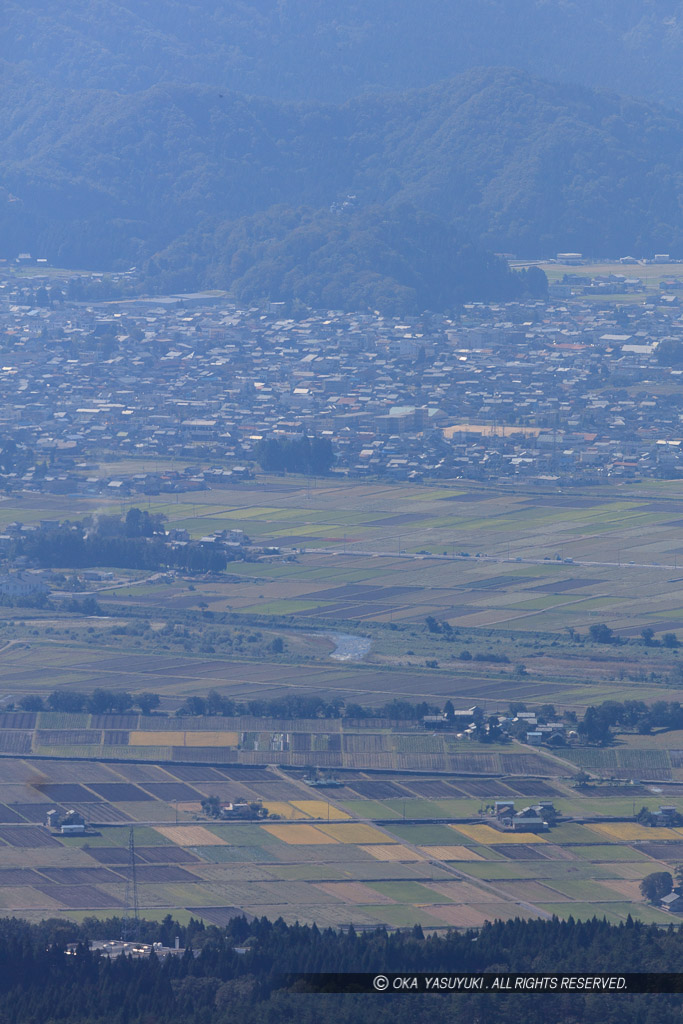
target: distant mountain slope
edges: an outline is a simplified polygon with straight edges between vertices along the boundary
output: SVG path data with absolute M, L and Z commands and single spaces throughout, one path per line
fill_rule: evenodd
M 341 106 L 283 104 L 202 87 L 161 86 L 129 96 L 110 92 L 48 91 L 16 83 L 0 133 L 0 235 L 5 256 L 27 248 L 66 265 L 108 267 L 141 262 L 162 253 L 198 284 L 210 278 L 216 266 L 225 265 L 234 223 L 274 208 L 316 210 L 318 230 L 332 230 L 327 214 L 350 194 L 355 197 L 341 217 L 367 210 L 408 208 L 435 216 L 463 240 L 468 237 L 490 248 L 526 256 L 548 255 L 564 248 L 599 255 L 658 251 L 683 252 L 683 116 L 646 104 L 577 87 L 547 84 L 515 71 L 475 70 L 446 83 L 400 95 L 361 97 Z M 283 240 L 281 223 L 271 238 Z M 413 261 L 420 251 L 410 244 Z
M 477 66 L 510 66 L 544 77 L 605 88 L 682 106 L 683 6 L 680 0 L 420 0 L 229 0 L 137 0 L 127 5 L 116 0 L 4 0 L 0 57 L 28 69 L 46 87 L 105 88 L 129 93 L 161 83 L 202 84 L 285 99 L 341 101 L 369 89 L 392 90 L 421 87 Z

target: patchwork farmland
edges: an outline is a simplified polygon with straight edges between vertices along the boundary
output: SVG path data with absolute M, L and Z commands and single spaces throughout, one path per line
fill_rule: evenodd
M 644 829 L 633 822 L 611 822 L 619 797 L 608 784 L 583 790 L 567 778 L 438 776 L 344 770 L 340 786 L 313 792 L 300 771 L 248 766 L 2 758 L 0 763 L 0 908 L 33 920 L 49 915 L 77 919 L 96 913 L 118 915 L 125 913 L 131 827 L 134 833 L 138 896 L 142 915 L 155 920 L 171 912 L 182 920 L 198 916 L 208 923 L 223 923 L 237 912 L 332 925 L 404 927 L 416 923 L 433 930 L 475 926 L 496 918 L 543 916 L 604 916 L 615 923 L 628 917 L 666 924 L 672 916 L 642 902 L 638 882 L 651 871 L 670 870 L 683 859 L 683 829 Z M 514 799 L 519 808 L 541 796 L 551 799 L 564 814 L 584 815 L 585 824 L 563 823 L 543 835 L 502 832 L 483 814 L 494 799 Z M 209 796 L 260 802 L 283 813 L 268 821 L 216 822 L 202 815 L 201 800 Z M 86 835 L 63 835 L 44 826 L 47 810 L 77 809 L 90 824 Z M 654 808 L 662 798 L 657 786 L 626 787 L 638 804 Z M 670 799 L 683 799 L 683 787 L 670 786 Z
M 643 902 L 638 886 L 644 875 L 683 864 L 683 831 L 642 827 L 633 820 L 639 808 L 683 803 L 683 734 L 624 735 L 610 748 L 581 746 L 550 752 L 515 743 L 486 746 L 404 722 L 375 719 L 205 717 L 175 714 L 187 697 L 215 690 L 239 703 L 294 694 L 380 707 L 394 698 L 497 708 L 515 700 L 577 710 L 604 700 L 683 700 L 679 650 L 662 642 L 683 623 L 679 538 L 683 491 L 680 482 L 653 481 L 618 489 L 588 489 L 579 496 L 463 483 L 456 488 L 325 483 L 311 488 L 293 480 L 221 489 L 148 506 L 196 537 L 233 527 L 282 550 L 280 556 L 230 564 L 226 573 L 201 577 L 129 571 L 85 586 L 104 614 L 91 616 L 55 609 L 7 609 L 0 631 L 5 704 L 58 691 L 158 692 L 165 714 L 98 715 L 8 710 L 0 715 L 0 908 L 35 920 L 48 914 L 70 918 L 125 911 L 129 830 L 134 829 L 139 903 L 146 918 L 174 914 L 222 924 L 237 912 L 333 925 L 467 927 L 498 917 L 553 915 L 671 923 L 672 916 Z M 550 798 L 567 820 L 543 836 L 497 830 L 487 808 L 497 799 L 513 799 L 519 808 Z M 252 822 L 215 822 L 202 815 L 201 800 L 260 801 L 269 818 Z M 86 836 L 62 836 L 44 827 L 51 809 L 78 811 L 92 826 Z M 2 506 L 2 521 L 29 520 L 37 498 L 9 499 Z M 592 623 L 605 622 L 623 642 L 609 647 L 586 638 Z M 302 780 L 311 769 L 335 773 L 341 786 L 314 790 Z M 331 658 L 341 630 L 354 653 Z M 650 647 L 639 639 L 645 625 L 654 631 Z M 75 514 L 54 504 L 51 515 Z

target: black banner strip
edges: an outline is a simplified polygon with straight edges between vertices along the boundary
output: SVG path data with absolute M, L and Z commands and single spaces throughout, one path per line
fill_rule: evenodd
M 337 974 L 333 973 L 307 974 L 291 974 L 280 978 L 280 987 L 303 993 L 365 993 L 384 994 L 435 993 L 439 994 L 466 993 L 572 993 L 683 993 L 683 973 L 479 973 L 457 972 L 421 972 L 417 973 Z

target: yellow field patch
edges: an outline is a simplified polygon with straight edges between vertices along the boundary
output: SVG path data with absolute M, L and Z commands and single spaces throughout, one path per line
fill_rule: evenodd
M 186 731 L 184 745 L 187 746 L 200 746 L 237 747 L 239 742 L 239 736 L 237 732 L 231 731 L 198 731 L 194 732 Z
M 372 826 L 364 824 L 334 824 L 332 825 L 318 825 L 317 828 L 341 843 L 362 844 L 378 843 L 385 844 L 395 843 L 393 839 Z
M 184 746 L 184 741 L 185 733 L 181 731 L 156 732 L 138 731 L 131 731 L 129 734 L 129 744 L 133 746 Z
M 346 820 L 350 818 L 350 815 L 325 801 L 319 800 L 292 800 L 291 804 L 305 813 L 305 814 L 315 818 L 321 818 L 333 821 L 338 820 Z
M 475 860 L 480 861 L 485 859 L 481 855 L 475 852 L 469 847 L 454 845 L 450 846 L 421 846 L 420 848 L 426 856 L 437 859 L 447 861 L 451 860 L 456 861 L 462 861 Z
M 618 822 L 616 823 L 598 823 L 587 825 L 590 830 L 614 839 L 621 839 L 626 841 L 639 840 L 680 839 L 682 833 L 680 829 L 667 828 L 663 827 L 652 828 L 633 822 Z
M 155 830 L 172 842 L 180 846 L 197 846 L 230 845 L 226 840 L 202 826 L 154 826 Z
M 156 732 L 139 730 L 129 732 L 129 744 L 135 746 L 179 746 L 237 747 L 239 740 L 238 732 L 206 731 L 160 731 Z
M 283 801 L 264 801 L 263 805 L 267 810 L 269 814 L 276 814 L 281 818 L 287 820 L 304 818 L 308 817 L 306 811 L 299 809 L 290 803 Z
M 291 845 L 313 845 L 332 844 L 338 841 L 324 833 L 319 829 L 307 824 L 297 825 L 282 825 L 274 824 L 261 826 L 268 832 L 277 838 Z
M 360 846 L 359 848 L 370 854 L 376 859 L 382 861 L 392 862 L 413 861 L 424 860 L 423 855 L 406 847 L 399 844 L 383 845 L 377 844 L 375 845 Z
M 501 832 L 487 825 L 450 825 L 447 826 L 475 841 L 484 845 L 503 844 L 518 844 L 543 843 L 547 841 L 534 833 L 521 833 Z

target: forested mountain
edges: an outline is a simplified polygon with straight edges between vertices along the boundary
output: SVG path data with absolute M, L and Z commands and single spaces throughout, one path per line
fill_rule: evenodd
M 236 0 L 141 0 L 128 4 L 107 0 L 4 0 L 1 57 L 29 70 L 46 90 L 65 85 L 81 89 L 101 88 L 124 92 L 146 89 L 159 82 L 206 85 L 280 98 L 342 101 L 369 89 L 392 90 L 423 86 L 480 65 L 510 66 L 550 79 L 587 84 L 683 106 L 683 81 L 680 70 L 683 41 L 683 6 L 680 0 L 426 0 Z
M 485 926 L 479 931 L 424 937 L 420 928 L 388 935 L 383 929 L 361 934 L 260 920 L 233 919 L 225 930 L 193 922 L 185 929 L 168 917 L 162 923 L 142 922 L 142 941 L 172 943 L 176 934 L 199 954 L 166 959 L 103 958 L 81 946 L 75 956 L 64 956 L 64 943 L 90 937 L 120 937 L 121 920 L 101 924 L 90 918 L 80 927 L 62 919 L 31 926 L 19 921 L 0 921 L 0 1020 L 5 1024 L 163 1024 L 250 1024 L 296 1022 L 300 1024 L 464 1024 L 502 1020 L 514 1024 L 663 1024 L 680 1019 L 682 995 L 585 994 L 580 992 L 490 994 L 465 992 L 423 995 L 353 995 L 305 994 L 285 980 L 291 972 L 494 972 L 679 971 L 682 948 L 681 932 L 628 922 L 615 928 L 604 921 L 517 920 Z
M 500 267 L 475 246 L 531 257 L 574 248 L 597 255 L 682 250 L 683 212 L 678 200 L 683 178 L 683 114 L 575 86 L 552 85 L 511 70 L 477 70 L 424 90 L 354 99 L 340 106 L 282 103 L 199 86 L 160 85 L 136 94 L 45 90 L 21 75 L 8 73 L 7 109 L 0 135 L 0 235 L 5 256 L 25 249 L 61 265 L 102 269 L 144 264 L 150 287 L 235 286 L 244 299 L 287 297 L 292 292 L 311 304 L 356 308 L 365 288 L 370 307 L 375 293 L 407 289 L 408 304 L 447 306 L 464 298 L 503 297 L 521 293 L 527 284 L 514 286 Z M 447 287 L 434 278 L 434 264 L 444 257 L 459 269 Z M 469 285 L 461 252 L 478 261 L 475 287 Z

